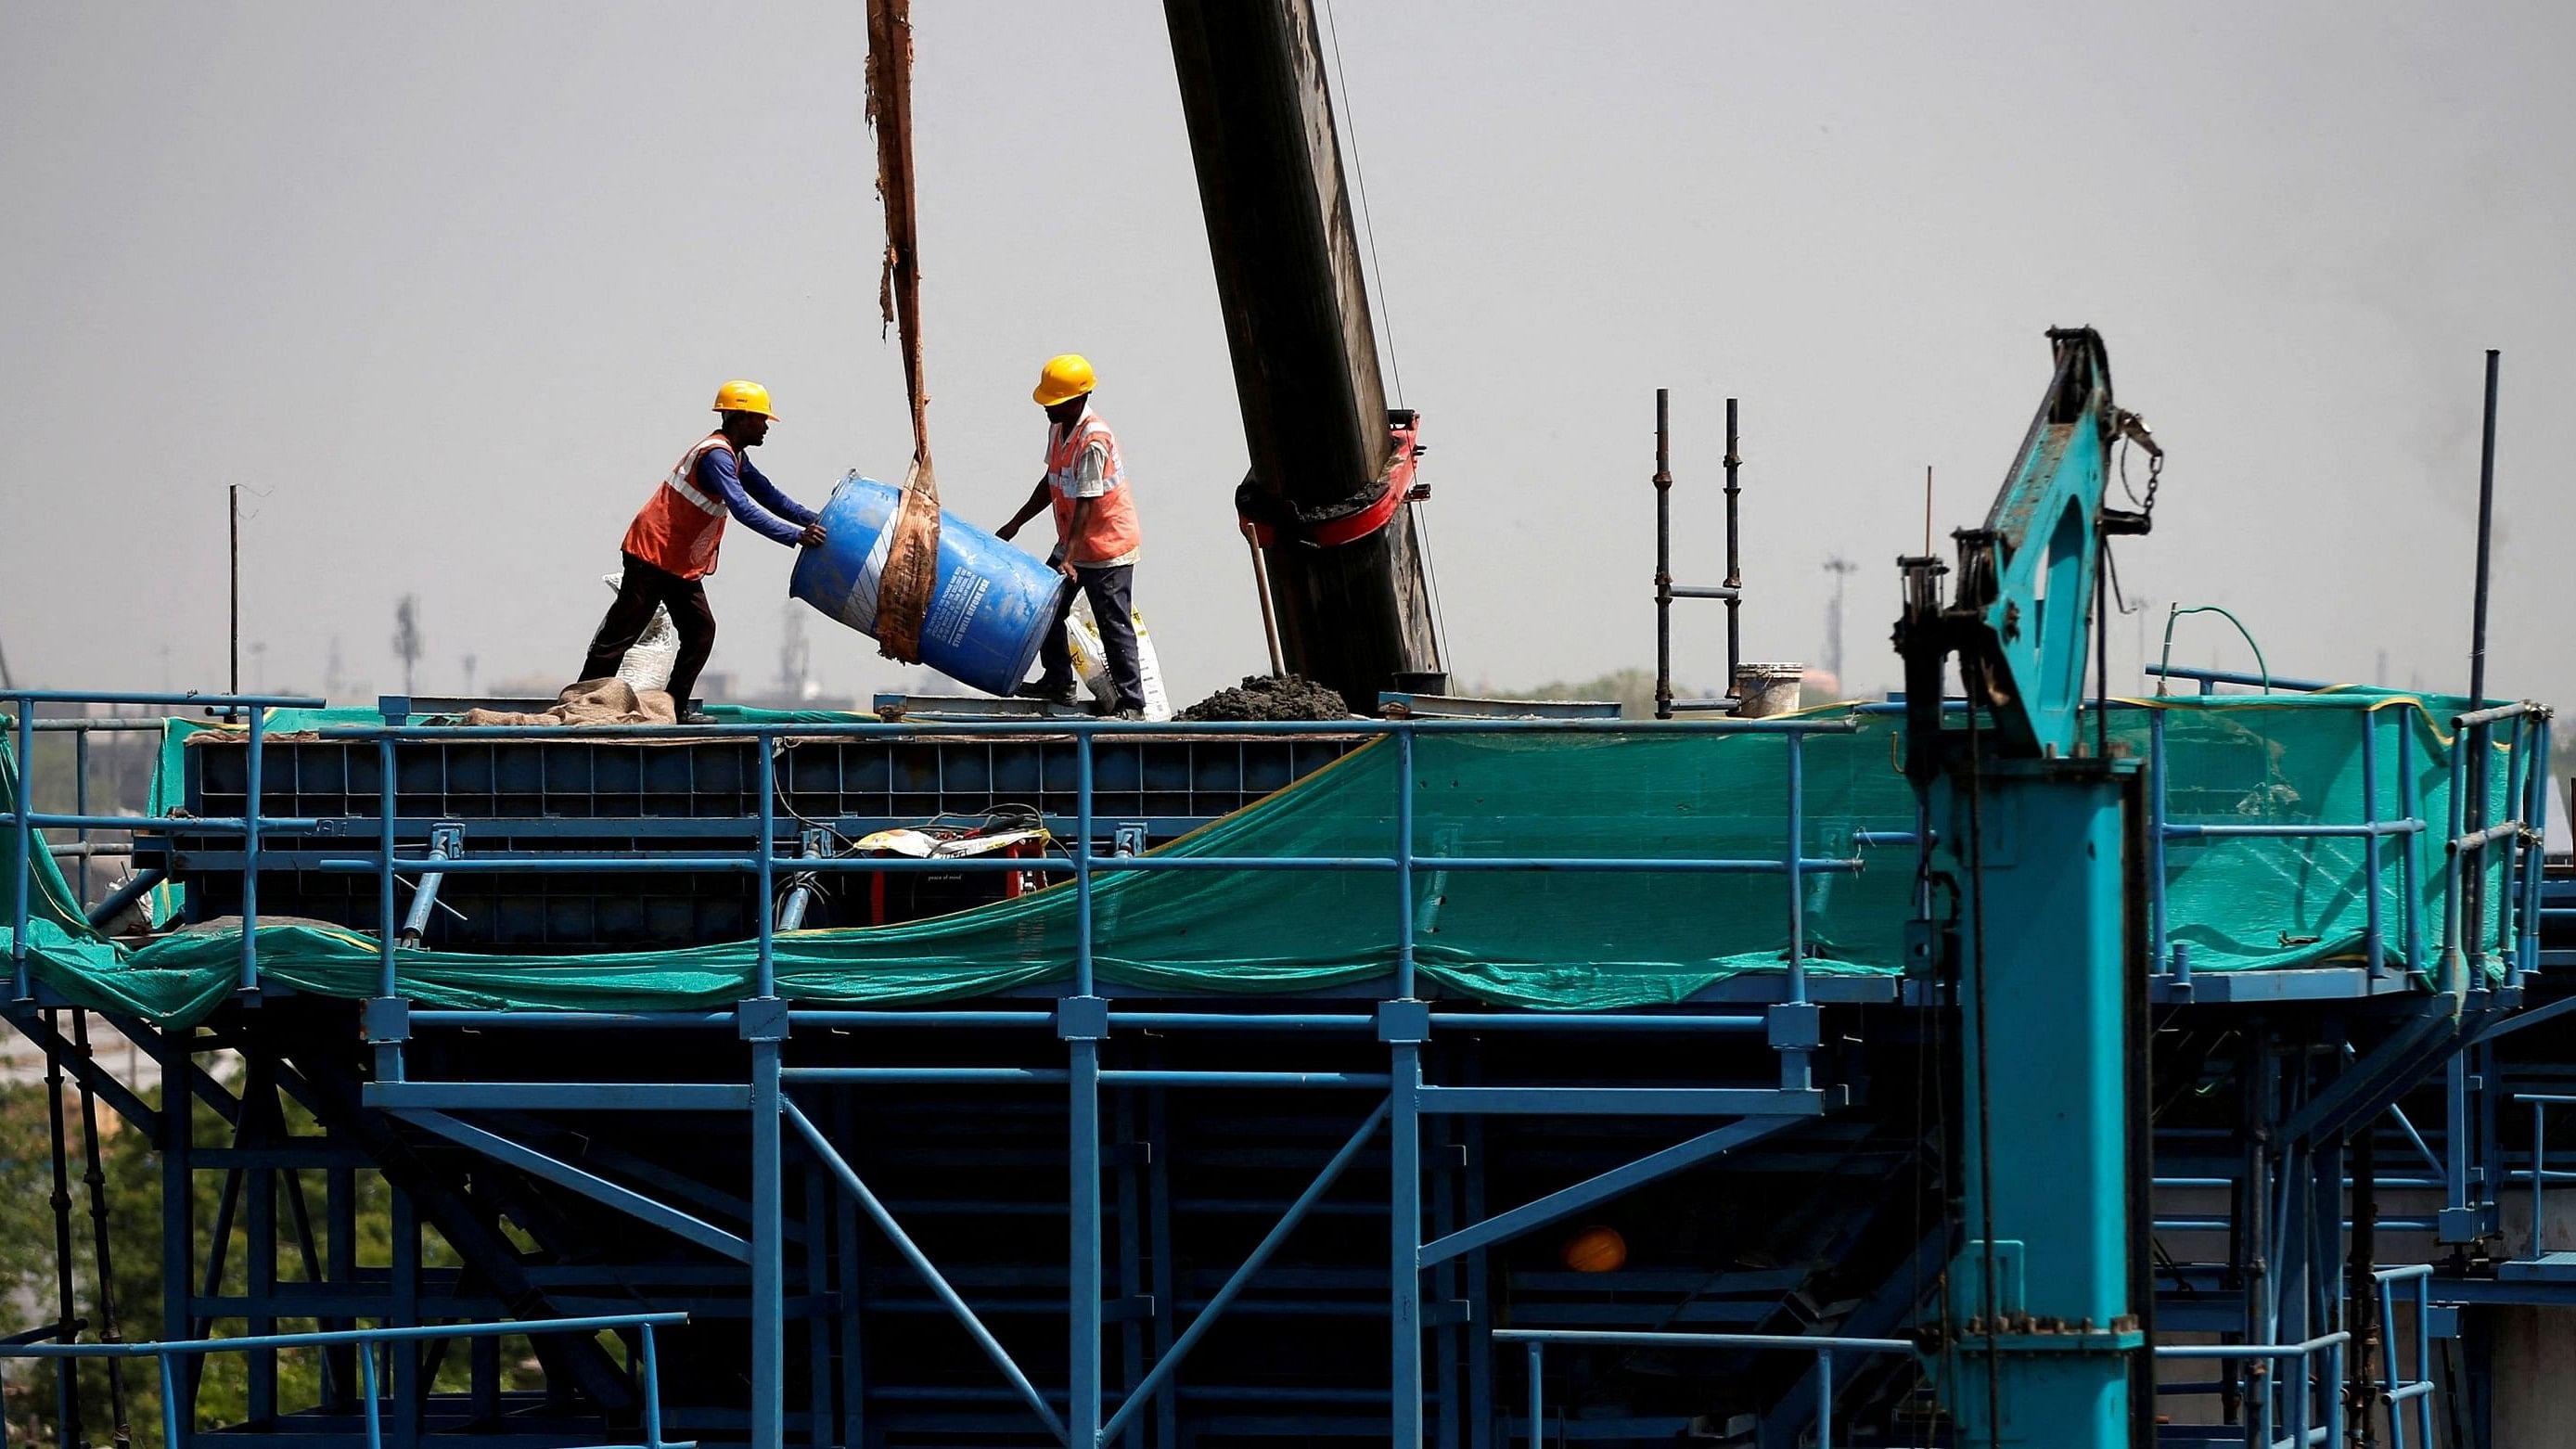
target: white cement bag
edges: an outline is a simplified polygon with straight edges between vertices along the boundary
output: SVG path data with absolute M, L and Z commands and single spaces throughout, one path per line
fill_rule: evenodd
M 1095 700 L 1105 706 L 1114 706 L 1117 691 L 1108 673 L 1106 660 L 1088 595 L 1078 594 L 1065 622 L 1067 642 L 1076 675 Z M 1167 721 L 1173 716 L 1148 628 L 1140 613 L 1132 610 L 1130 616 L 1136 635 L 1140 686 L 1144 701 L 1143 717 L 1149 721 Z
M 680 641 L 666 608 L 657 604 L 650 620 L 637 642 L 625 653 L 615 676 L 637 692 L 666 690 L 675 665 Z M 604 575 L 604 581 L 613 592 L 622 587 L 622 576 L 618 574 Z

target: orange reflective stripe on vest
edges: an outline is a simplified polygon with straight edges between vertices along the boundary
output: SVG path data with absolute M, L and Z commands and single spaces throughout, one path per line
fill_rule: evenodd
M 1045 464 L 1058 536 L 1066 545 L 1068 559 L 1077 564 L 1110 562 L 1133 554 L 1140 546 L 1140 532 L 1115 438 L 1106 424 L 1087 408 L 1072 428 L 1050 428 Z M 1103 478 L 1107 490 L 1094 498 L 1081 538 L 1071 537 L 1080 459 L 1094 444 L 1104 449 Z
M 695 484 L 694 471 L 701 457 L 712 448 L 732 449 L 732 443 L 719 431 L 692 446 L 632 521 L 621 545 L 623 551 L 681 578 L 699 578 L 714 572 L 727 511 L 724 503 Z

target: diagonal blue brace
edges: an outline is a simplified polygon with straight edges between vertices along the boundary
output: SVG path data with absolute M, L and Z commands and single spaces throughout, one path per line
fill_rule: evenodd
M 1114 1443 L 1131 1419 L 1152 1402 L 1183 1359 L 1216 1320 L 1374 1136 L 1389 1114 L 1389 1104 L 1381 1101 L 1224 1284 L 1102 1428 L 1098 1439 L 1103 1444 Z
M 60 1059 L 65 1070 L 112 1107 L 120 1117 L 153 1140 L 158 1140 L 158 1114 L 108 1071 L 99 1067 L 91 1053 L 73 1046 L 36 1011 L 12 1006 L 0 1014 L 50 1056 Z
M 1053 1411 L 1021 1369 L 971 1309 L 830 1142 L 793 1101 L 782 1097 L 780 1104 L 785 1119 L 801 1135 L 819 1160 L 952 1314 L 1059 1443 L 1071 1443 L 1063 1420 Z
M 512 1140 L 432 1110 L 399 1110 L 393 1114 L 405 1121 L 669 1231 L 738 1262 L 748 1262 L 749 1244 L 743 1239 L 688 1214 Z
M 1581 1211 L 1593 1204 L 1625 1193 L 1797 1124 L 1802 1117 L 1751 1117 L 1711 1131 L 1497 1215 L 1422 1246 L 1418 1260 L 1423 1268 L 1537 1229 Z

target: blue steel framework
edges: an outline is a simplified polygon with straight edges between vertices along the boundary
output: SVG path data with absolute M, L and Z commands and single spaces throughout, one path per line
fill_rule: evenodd
M 1390 1235 L 1386 1311 L 1392 1322 L 1389 1427 L 1396 1443 L 1421 1442 L 1425 1401 L 1423 1275 L 1773 1134 L 1814 1121 L 1842 1099 L 1839 1087 L 1818 1087 L 1813 1055 L 1825 1043 L 1806 967 L 1801 877 L 1859 868 L 1857 859 L 1808 857 L 1797 741 L 1848 721 L 1696 721 L 1654 727 L 1613 722 L 1417 721 L 1322 726 L 1190 726 L 1192 733 L 1390 735 L 1405 764 L 1386 855 L 1303 861 L 1295 858 L 1160 860 L 1096 854 L 1089 762 L 1098 737 L 1171 728 L 1111 724 L 976 725 L 977 734 L 1072 736 L 1083 768 L 1068 860 L 1030 861 L 822 861 L 782 855 L 770 743 L 780 736 L 920 735 L 905 725 L 745 725 L 696 732 L 757 742 L 758 839 L 769 843 L 740 855 L 615 860 L 617 869 L 745 872 L 774 900 L 777 871 L 931 869 L 1069 873 L 1076 885 L 1080 931 L 1070 990 L 1052 1008 L 799 1011 L 773 991 L 771 922 L 763 915 L 755 995 L 732 1011 L 653 1014 L 497 1013 L 414 1009 L 397 995 L 397 946 L 387 932 L 378 997 L 364 1010 L 375 1061 L 365 1106 L 748 1265 L 753 1442 L 784 1442 L 789 1288 L 782 1162 L 793 1152 L 838 1185 L 843 1216 L 862 1213 L 990 1359 L 1031 1420 L 1060 1442 L 1130 1442 L 1155 1418 L 1156 1443 L 1173 1443 L 1171 1388 L 1180 1364 L 1381 1129 L 1388 1129 Z M 1415 995 L 1411 911 L 1397 909 L 1398 955 L 1391 996 L 1365 1011 L 1121 1010 L 1096 993 L 1089 950 L 1090 883 L 1103 870 L 1193 868 L 1381 871 L 1394 877 L 1391 904 L 1412 902 L 1415 869 L 1642 870 L 1778 873 L 1792 948 L 1778 975 L 1760 979 L 1761 1015 L 1740 1010 L 1524 1015 L 1439 1010 Z M 2493 1077 L 2463 1067 L 2479 1031 L 2508 1017 L 2538 959 L 2538 843 L 2522 826 L 2547 785 L 2525 759 L 2546 758 L 2546 717 L 2520 706 L 2468 718 L 2476 726 L 2510 723 L 2509 798 L 2518 802 L 2514 820 L 2448 823 L 2445 866 L 2455 874 L 2474 867 L 2490 877 L 2506 909 L 2494 946 L 2511 969 L 2501 985 L 2468 968 L 2471 951 L 2456 912 L 2444 921 L 2439 992 L 2428 993 L 2382 969 L 2387 926 L 2372 900 L 2366 965 L 2342 969 L 2193 977 L 2186 952 L 2167 945 L 2160 869 L 2147 871 L 2156 1000 L 2174 1008 L 2199 1004 L 2288 1013 L 2307 1003 L 2374 1009 L 2369 1024 L 2334 1022 L 2346 1042 L 2342 1071 L 2305 1064 L 2286 1077 L 2280 1060 L 2314 1045 L 2313 1021 L 2272 1025 L 2247 1047 L 2242 1172 L 2158 1179 L 2159 1189 L 2225 1186 L 2234 1206 L 2222 1221 L 2159 1216 L 2158 1230 L 2227 1233 L 2231 1260 L 2205 1268 L 2176 1263 L 2170 1275 L 2198 1314 L 2173 1316 L 2176 1325 L 2235 1334 L 2232 1352 L 2164 1354 L 2222 1358 L 2231 1372 L 2218 1390 L 2232 1405 L 2258 1404 L 2240 1440 L 2255 1439 L 2280 1399 L 2299 1401 L 2290 1414 L 2324 1411 L 2255 1365 L 2296 1356 L 2303 1363 L 2346 1331 L 2332 1284 L 2344 1144 L 2385 1109 L 2396 1131 L 2442 1167 L 2440 1225 L 2448 1237 L 2492 1231 L 2494 1188 L 2505 1180 L 2500 1137 L 2478 1124 L 2493 1115 Z M 1421 733 L 1645 730 L 1784 734 L 1790 765 L 1777 860 L 1457 859 L 1416 853 L 1411 829 L 1411 742 Z M 846 1125 L 847 1113 L 808 1112 L 817 1093 L 858 1085 L 955 1087 L 963 1084 L 1063 1089 L 1070 1138 L 1068 1386 L 1060 1395 L 1042 1391 L 836 1144 L 817 1114 Z M 1186 1326 L 1158 1302 L 1152 1367 L 1139 1377 L 1132 1351 L 1118 1405 L 1104 1385 L 1103 1095 L 1129 1088 L 1382 1094 L 1322 1170 Z M 1422 1121 L 1570 1113 L 1615 1119 L 1647 1116 L 1734 1118 L 1725 1125 L 1475 1222 L 1457 1220 L 1454 1203 L 1437 1204 L 1441 1221 L 1425 1233 Z M 458 1111 L 720 1111 L 748 1118 L 752 1197 L 736 1234 L 694 1212 L 451 1114 Z M 1684 1033 L 1711 1039 L 1758 1033 L 1778 1061 L 1774 1086 L 1504 1086 L 1426 1080 L 1421 1055 L 1436 1033 L 1533 1032 L 1562 1038 Z M 407 1045 L 432 1033 L 490 1030 L 703 1032 L 729 1027 L 749 1046 L 749 1082 L 505 1082 L 406 1079 Z M 1268 1034 L 1374 1041 L 1385 1071 L 1104 1069 L 1100 1054 L 1114 1032 Z M 952 1030 L 965 1041 L 997 1032 L 1054 1030 L 1065 1066 L 793 1066 L 781 1059 L 796 1030 Z M 182 1196 L 191 1170 L 184 1115 L 166 1110 L 182 1083 L 240 1124 L 258 1117 L 190 1061 L 194 1043 L 117 1023 L 155 1047 L 172 1088 L 158 1117 L 82 1057 L 70 1069 L 165 1145 L 165 1184 Z M 377 876 L 381 921 L 393 921 L 395 875 L 421 861 L 397 857 L 391 761 L 397 741 L 510 737 L 535 731 L 368 727 L 330 733 L 374 742 L 387 763 L 374 857 L 325 863 Z M 171 1228 L 172 1278 L 164 1308 L 173 1323 L 242 1317 L 255 1331 L 300 1306 L 279 1284 L 254 1278 L 248 1299 L 192 1295 L 184 1215 Z M 261 840 L 315 828 L 316 821 L 261 815 L 262 718 L 247 708 L 246 766 L 253 805 L 238 818 L 190 819 L 189 831 L 241 836 L 243 916 L 255 922 Z M 2363 820 L 2294 828 L 2306 836 L 2359 836 L 2373 859 L 2394 838 L 2410 882 L 2431 867 L 2419 801 L 2398 801 L 2383 820 L 2374 776 Z M 2393 1103 L 2430 1070 L 2448 1070 L 2439 1155 Z M 1438 1428 L 1444 1443 L 1459 1442 L 1462 1380 L 1491 1384 L 1480 1353 L 1444 1365 Z M 30 993 L 21 943 L 11 1019 L 54 1054 L 72 1057 L 39 1012 L 62 1004 Z M 127 818 L 51 815 L 22 807 L 9 820 L 25 858 L 37 830 L 133 827 Z M 577 871 L 605 863 L 592 857 L 441 861 L 452 872 Z M 2165 822 L 2160 788 L 2150 791 L 2150 849 L 2193 833 L 2274 833 L 2278 827 L 2177 826 Z M 256 1179 L 244 1202 L 253 1242 L 275 1242 L 274 1200 Z M 33 704 L 98 696 L 12 696 L 20 760 L 30 760 Z M 275 989 L 261 982 L 252 933 L 245 931 L 241 986 L 245 1006 Z M 803 1429 L 815 1442 L 831 1442 L 827 1389 L 818 1381 Z M 314 1095 L 314 1084 L 279 1063 L 254 1088 Z M 2411 959 L 2421 960 L 2426 925 L 2408 905 L 2396 923 Z M 432 1316 L 417 1286 L 389 1301 L 387 1318 Z M 2392 1361 L 2387 1389 L 2423 1406 L 2430 1372 L 2398 1380 Z M 23 943 L 29 886 L 23 870 L 14 886 L 13 941 Z M 1482 1414 L 1465 1415 L 1465 1438 L 1489 1443 L 1494 1426 Z M 1881 998 L 1926 999 L 1927 983 L 1906 982 Z M 411 1442 L 421 1421 L 398 1409 L 397 1442 Z M 2364 715 L 2364 760 L 2375 760 L 2377 726 Z M 219 706 L 311 704 L 310 700 L 213 700 Z M 2150 775 L 2161 783 L 2161 729 L 2154 726 Z M 1918 837 L 1889 833 L 1860 843 L 1903 845 Z M 1908 1300 L 1892 1325 L 1909 1324 L 1921 1303 Z M 1134 1213 L 1117 1213 L 1122 1238 L 1135 1232 Z M 178 703 L 170 696 L 126 697 L 125 703 Z M 819 1351 L 827 1330 L 806 1312 Z M 842 1428 L 855 1428 L 856 1410 L 845 1402 Z

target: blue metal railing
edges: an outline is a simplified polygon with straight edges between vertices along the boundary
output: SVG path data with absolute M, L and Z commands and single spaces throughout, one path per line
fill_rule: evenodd
M 2295 1344 L 2156 1344 L 2152 1354 L 2163 1360 L 2214 1360 L 2240 1367 L 2227 1380 L 2159 1385 L 2159 1396 L 2206 1397 L 2232 1392 L 2241 1394 L 2251 1410 L 2245 1427 L 2247 1449 L 2304 1449 L 2311 1445 L 2340 1445 L 2344 1439 L 2345 1411 L 2343 1392 L 2345 1356 L 2351 1334 L 2340 1330 Z M 2320 1404 L 2326 1423 L 2317 1425 Z
M 1528 1329 L 1495 1329 L 1490 1336 L 1496 1344 L 1517 1343 L 1525 1344 L 1528 1400 L 1527 1443 L 1534 1449 L 1546 1444 L 1543 1354 L 1549 1344 L 1589 1346 L 1633 1346 L 1681 1349 L 1788 1351 L 1813 1354 L 1816 1362 L 1816 1444 L 1831 1445 L 1835 1355 L 1915 1354 L 1915 1344 L 1905 1339 L 1792 1335 Z
M 366 1440 L 371 1449 L 383 1449 L 382 1398 L 375 1350 L 381 1345 L 435 1339 L 634 1331 L 637 1336 L 635 1363 L 641 1389 L 643 1441 L 607 1449 L 694 1449 L 694 1441 L 668 1441 L 663 1438 L 655 1327 L 687 1323 L 689 1315 L 681 1311 L 552 1319 L 385 1327 L 304 1333 L 130 1343 L 25 1343 L 0 1341 L 0 1360 L 27 1359 L 64 1361 L 98 1358 L 157 1360 L 165 1445 L 187 1442 L 181 1423 L 177 1361 L 205 1354 L 356 1345 Z
M 2373 1277 L 2376 1288 L 2383 1369 L 2380 1405 L 2388 1419 L 2393 1449 L 2437 1449 L 2432 1420 L 2432 1397 L 2436 1387 L 2432 1371 L 2430 1282 L 2434 1268 L 2428 1263 L 2374 1269 Z M 2399 1283 L 2409 1284 L 2413 1320 L 2411 1370 L 2401 1370 L 2395 1326 L 2395 1294 Z M 2410 1438 L 2403 1409 L 2411 1404 L 2416 1433 Z

